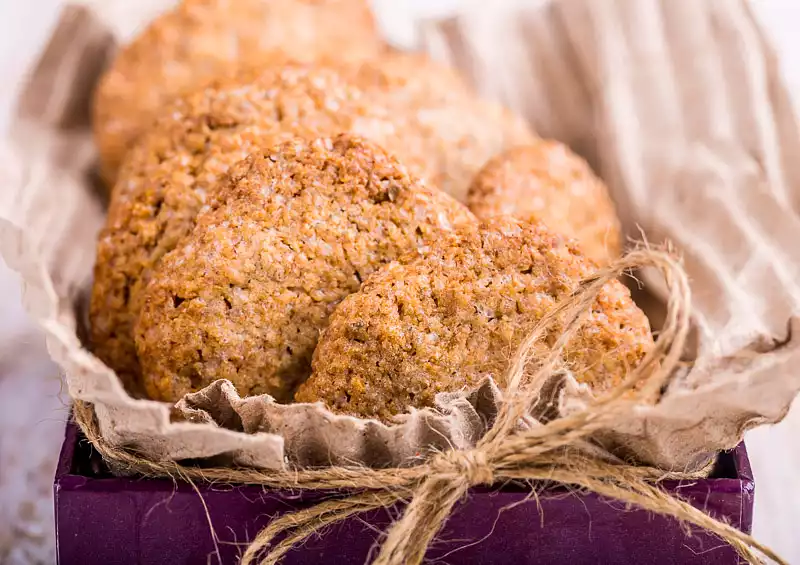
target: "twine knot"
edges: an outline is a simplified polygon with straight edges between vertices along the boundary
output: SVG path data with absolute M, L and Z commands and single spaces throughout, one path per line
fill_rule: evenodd
M 494 482 L 494 471 L 485 452 L 480 450 L 473 449 L 465 451 L 453 450 L 443 453 L 437 457 L 434 466 L 437 471 L 448 474 L 464 477 L 470 486 L 483 484 L 490 485 Z

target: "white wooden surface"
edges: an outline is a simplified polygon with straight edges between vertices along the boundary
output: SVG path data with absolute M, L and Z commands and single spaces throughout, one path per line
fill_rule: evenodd
M 41 338 L 25 317 L 20 307 L 17 280 L 0 261 L 0 564 L 53 563 L 52 501 L 50 485 L 66 412 L 66 401 L 61 392 L 57 368 L 48 361 Z M 763 541 L 777 550 L 791 563 L 800 563 L 800 401 L 783 423 L 776 426 L 762 428 L 749 433 L 748 444 L 757 480 L 755 534 Z M 10 108 L 21 76 L 37 55 L 37 50 L 50 32 L 62 0 L 0 0 L 0 131 L 7 127 Z M 796 0 L 752 0 L 757 12 L 779 50 L 787 78 L 800 97 L 800 3 Z M 447 8 L 455 0 L 373 0 L 382 22 L 390 34 L 401 43 L 413 38 L 408 15 L 416 10 L 430 14 Z M 115 3 L 110 0 L 83 0 L 113 11 L 127 0 Z M 154 8 L 165 0 L 134 0 Z

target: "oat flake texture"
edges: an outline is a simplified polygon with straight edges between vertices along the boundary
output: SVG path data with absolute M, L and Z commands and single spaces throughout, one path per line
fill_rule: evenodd
M 294 62 L 284 57 L 263 68 L 248 69 L 180 99 L 166 109 L 150 131 L 129 151 L 112 194 L 107 223 L 99 241 L 90 313 L 92 343 L 96 354 L 119 373 L 129 391 L 138 394 L 139 366 L 133 342 L 132 326 L 141 308 L 141 293 L 156 265 L 194 225 L 196 215 L 215 186 L 222 181 L 229 167 L 249 154 L 297 136 L 308 139 L 348 132 L 364 135 L 398 156 L 403 164 L 429 184 L 464 198 L 473 176 L 483 163 L 510 143 L 533 139 L 523 121 L 494 103 L 480 100 L 455 72 L 419 55 L 386 54 L 379 64 L 345 64 L 341 62 L 315 65 Z
M 229 185 L 221 188 L 198 218 L 196 227 L 155 269 L 142 301 L 144 305 L 136 327 L 136 341 L 145 387 L 150 397 L 173 402 L 220 379 L 230 379 L 241 395 L 268 394 L 283 402 L 290 400 L 296 386 L 309 375 L 311 355 L 334 307 L 381 266 L 407 253 L 415 254 L 426 249 L 458 225 L 475 223 L 470 211 L 440 191 L 426 187 L 376 145 L 347 135 L 330 140 L 292 141 L 251 156 L 231 168 Z
M 178 6 L 159 17 L 128 45 L 123 47 L 98 85 L 94 107 L 94 133 L 100 152 L 102 173 L 109 186 L 113 186 L 125 153 L 162 110 L 177 96 L 198 89 L 216 78 L 235 74 L 239 68 L 268 63 L 282 53 L 293 60 L 311 62 L 335 51 L 338 59 L 359 59 L 373 57 L 383 50 L 383 44 L 376 31 L 368 0 L 184 0 Z
M 392 53 L 356 66 L 349 71 L 348 76 L 377 105 L 387 108 L 395 128 L 394 135 L 382 135 L 378 132 L 372 138 L 389 148 L 420 177 L 461 201 L 465 201 L 470 182 L 485 163 L 499 153 L 510 148 L 531 143 L 536 139 L 526 121 L 497 102 L 478 96 L 457 71 L 424 55 L 413 55 L 402 53 Z
M 439 240 L 420 258 L 407 257 L 380 270 L 336 309 L 315 353 L 312 377 L 300 388 L 296 400 L 303 402 L 324 401 L 330 409 L 362 417 L 375 417 L 387 420 L 411 407 L 432 406 L 437 393 L 472 388 L 488 375 L 500 384 L 517 347 L 545 314 L 577 288 L 579 282 L 593 273 L 595 267 L 571 243 L 540 225 L 522 222 L 509 217 L 498 217 L 484 223 L 464 226 L 451 236 Z M 590 385 L 598 394 L 619 383 L 628 368 L 634 368 L 653 344 L 647 317 L 635 306 L 625 285 L 615 281 L 605 286 L 580 332 L 565 348 L 564 363 L 579 382 Z M 534 351 L 543 357 L 560 332 L 556 325 L 543 338 Z
M 105 227 L 99 238 L 90 312 L 91 340 L 95 354 L 119 373 L 128 389 L 138 393 L 139 366 L 133 339 L 133 325 L 141 307 L 141 294 L 158 262 L 193 228 L 197 214 L 214 188 L 223 181 L 230 166 L 254 152 L 297 137 L 308 138 L 364 130 L 381 130 L 390 127 L 383 111 L 367 101 L 333 69 L 289 62 L 234 79 L 223 79 L 213 86 L 177 100 L 129 153 L 112 196 Z
M 607 188 L 585 161 L 559 142 L 543 140 L 532 145 L 515 147 L 495 157 L 487 163 L 474 179 L 468 194 L 468 206 L 480 218 L 489 218 L 499 215 L 512 215 L 519 218 L 540 221 L 556 232 L 576 239 L 582 251 L 599 265 L 606 264 L 619 256 L 622 242 L 620 224 Z

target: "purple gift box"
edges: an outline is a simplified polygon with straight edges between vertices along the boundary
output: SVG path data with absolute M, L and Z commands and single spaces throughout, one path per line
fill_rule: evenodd
M 65 565 L 164 564 L 179 565 L 236 564 L 246 545 L 271 518 L 288 511 L 306 508 L 337 493 L 264 489 L 258 486 L 198 484 L 199 493 L 189 484 L 164 480 L 113 477 L 74 425 L 68 425 L 54 482 L 58 564 Z M 429 562 L 476 564 L 630 564 L 737 564 L 741 562 L 733 549 L 718 539 L 695 528 L 689 538 L 679 522 L 625 506 L 592 493 L 574 493 L 561 486 L 542 489 L 537 501 L 525 486 L 508 485 L 502 488 L 476 488 L 458 505 L 426 555 Z M 752 523 L 754 483 L 744 444 L 732 451 L 720 454 L 710 479 L 663 483 L 664 488 L 689 500 L 692 504 L 748 533 Z M 287 565 L 367 563 L 385 526 L 402 510 L 397 507 L 369 513 L 333 526 L 291 551 L 283 562 Z M 214 542 L 210 522 L 217 534 Z

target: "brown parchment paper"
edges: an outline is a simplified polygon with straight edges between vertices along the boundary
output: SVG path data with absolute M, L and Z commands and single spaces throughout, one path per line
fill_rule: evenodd
M 459 66 L 486 95 L 497 97 L 528 117 L 542 135 L 562 139 L 588 158 L 610 185 L 629 236 L 659 242 L 668 238 L 683 252 L 692 284 L 699 348 L 693 368 L 675 376 L 659 404 L 642 406 L 601 435 L 606 444 L 650 464 L 675 469 L 698 467 L 715 451 L 736 445 L 748 427 L 781 419 L 800 388 L 800 320 L 800 250 L 793 242 L 800 234 L 800 159 L 800 131 L 774 56 L 743 2 L 729 0 L 554 0 L 550 2 L 466 3 L 457 17 L 421 24 L 427 50 Z M 63 368 L 70 396 L 93 403 L 102 432 L 109 441 L 156 459 L 206 458 L 259 468 L 354 463 L 382 466 L 411 464 L 431 450 L 471 447 L 494 418 L 500 393 L 489 379 L 477 389 L 440 396 L 436 410 L 412 411 L 391 425 L 332 414 L 319 405 L 277 405 L 268 397 L 239 398 L 230 383 L 221 381 L 177 403 L 178 420 L 170 421 L 170 405 L 128 397 L 113 373 L 82 346 L 83 314 L 94 254 L 94 240 L 103 220 L 103 206 L 92 183 L 93 152 L 87 120 L 91 89 L 114 47 L 116 28 L 91 9 L 67 7 L 22 96 L 13 129 L 0 154 L 0 250 L 5 261 L 23 275 L 25 305 L 46 333 L 50 355 Z M 563 414 L 580 409 L 592 399 L 585 388 L 567 385 L 558 405 Z M 645 272 L 649 287 L 664 292 L 658 280 Z

